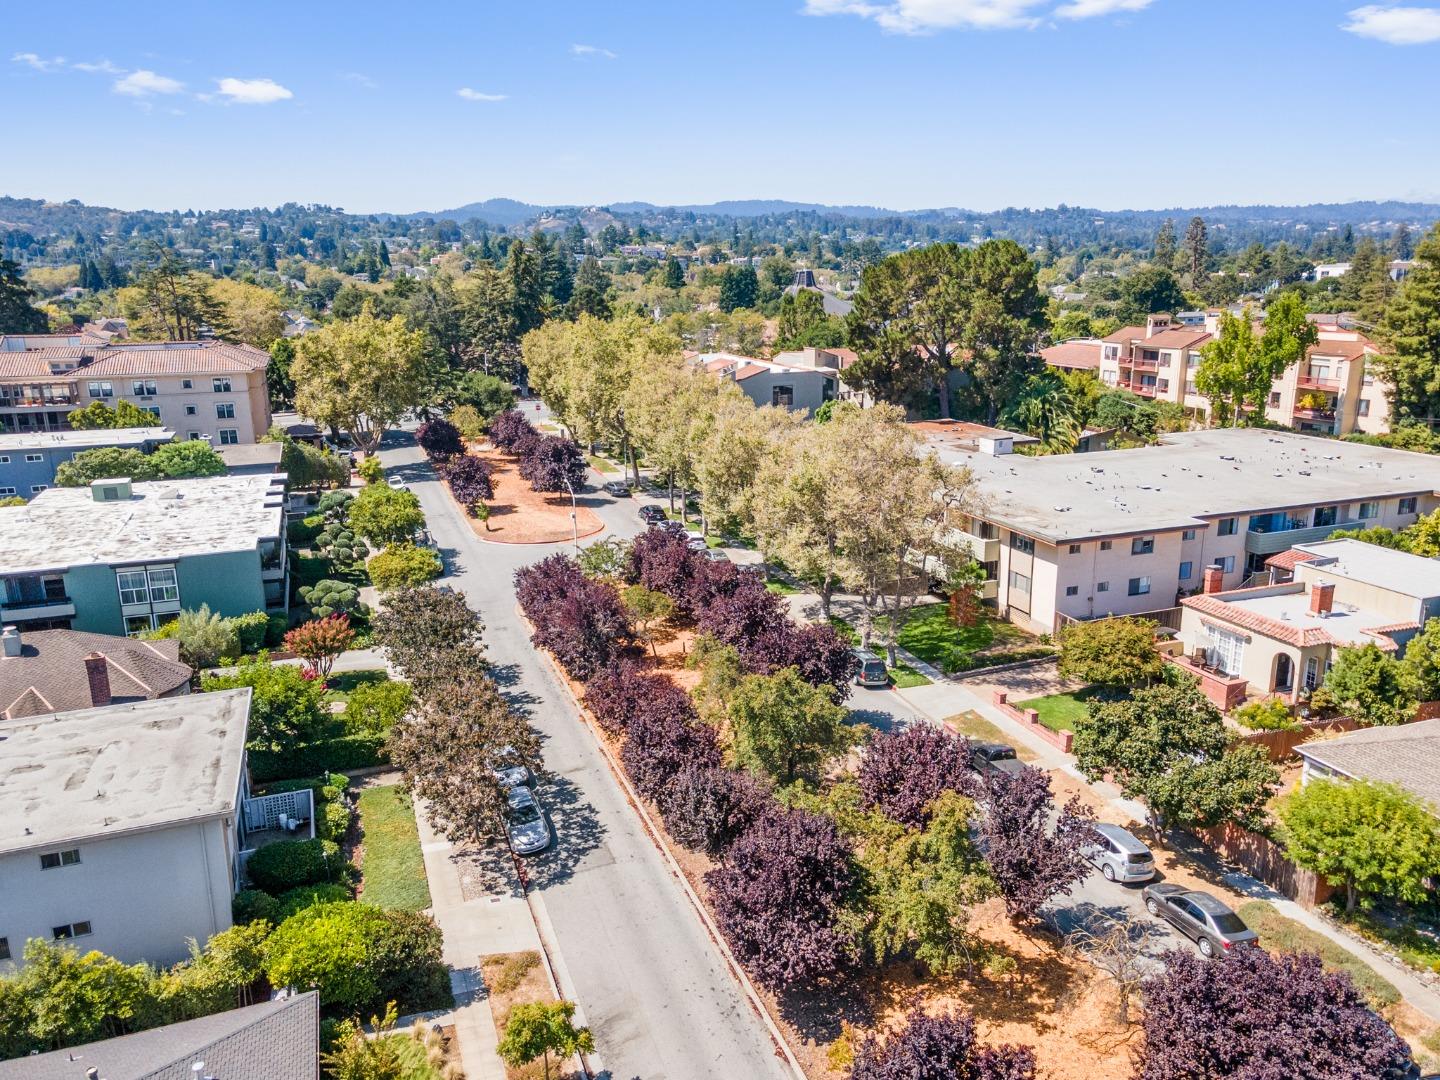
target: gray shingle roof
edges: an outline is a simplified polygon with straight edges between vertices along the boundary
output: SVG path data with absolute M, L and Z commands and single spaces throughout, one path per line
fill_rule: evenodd
M 1440 811 L 1440 717 L 1399 726 L 1364 729 L 1332 739 L 1303 744 L 1296 749 L 1303 757 L 1353 778 L 1393 783 L 1428 801 Z
M 96 1068 L 102 1080 L 195 1080 L 194 1063 L 204 1061 L 203 1075 L 225 1080 L 316 1080 L 318 1075 L 319 995 L 313 992 L 286 999 L 276 1000 L 124 1036 L 36 1056 L 0 1062 L 0 1080 L 84 1080 L 87 1069 Z

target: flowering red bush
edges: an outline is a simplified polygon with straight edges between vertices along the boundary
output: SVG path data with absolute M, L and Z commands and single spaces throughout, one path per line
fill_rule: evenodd
M 721 753 L 715 731 L 699 721 L 686 694 L 684 700 L 672 699 L 668 707 L 650 708 L 632 717 L 626 726 L 626 737 L 621 752 L 621 759 L 632 782 L 642 795 L 658 802 L 667 786 L 681 770 L 687 767 L 718 768 L 721 763 Z
M 851 885 L 853 874 L 850 850 L 829 818 L 795 809 L 783 809 L 761 815 L 726 851 L 722 865 L 706 875 L 717 922 L 738 958 L 761 984 L 774 990 L 811 983 L 837 974 L 853 954 L 853 940 L 840 925 L 843 901 Z
M 664 787 L 657 799 L 669 832 L 680 843 L 690 849 L 717 856 L 762 815 L 777 808 L 774 797 L 763 783 L 750 772 L 692 765 L 681 769 Z
M 889 817 L 909 827 L 923 828 L 929 820 L 928 807 L 945 791 L 956 791 L 974 798 L 980 791 L 978 779 L 968 766 L 970 750 L 967 740 L 939 726 L 917 723 L 900 731 L 877 734 L 870 740 L 860 764 L 857 779 L 866 808 L 878 808 Z
M 549 436 L 539 436 L 536 440 L 517 448 L 515 452 L 520 455 L 518 473 L 537 492 L 557 493 L 580 489 L 583 485 L 588 467 L 584 453 L 573 440 Z
M 873 1034 L 866 1037 L 857 1049 L 849 1080 L 949 1080 L 962 1077 L 966 1080 L 1034 1080 L 1036 1073 L 1033 1052 L 1029 1047 L 1008 1045 L 991 1048 L 978 1045 L 972 1016 L 963 1012 L 952 1012 L 929 1016 L 918 1005 L 907 1017 L 904 1027 L 892 1032 L 882 1041 Z
M 465 453 L 462 436 L 458 428 L 447 420 L 436 419 L 420 425 L 415 431 L 416 441 L 431 460 L 442 462 Z
M 517 453 L 521 445 L 538 438 L 538 433 L 527 418 L 517 410 L 511 409 L 497 415 L 488 425 L 488 431 L 491 442 L 496 448 L 509 453 Z
M 442 474 L 457 502 L 472 514 L 476 505 L 492 498 L 494 494 L 490 470 L 487 464 L 478 457 L 463 454 L 449 459 L 443 467 Z
M 608 583 L 587 579 L 574 561 L 562 555 L 555 555 L 515 572 L 516 598 L 533 627 L 532 644 L 549 651 L 572 677 L 583 680 L 589 678 L 614 660 L 620 639 L 626 634 L 628 624 L 625 611 L 617 591 Z

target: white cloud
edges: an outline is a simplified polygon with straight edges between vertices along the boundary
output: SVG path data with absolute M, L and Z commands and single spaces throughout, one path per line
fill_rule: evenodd
M 227 78 L 216 79 L 219 94 L 231 103 L 259 105 L 269 104 L 293 98 L 292 91 L 268 78 L 249 79 Z
M 1150 6 L 1153 0 L 1072 0 L 1056 9 L 1054 14 L 1060 18 L 1073 19 L 1082 19 L 1120 13 L 1140 11 Z
M 95 62 L 76 62 L 70 66 L 82 72 L 114 75 L 123 75 L 126 71 L 106 59 Z
M 146 97 L 159 94 L 172 94 L 180 92 L 184 89 L 184 84 L 177 80 L 156 73 L 146 69 L 141 69 L 117 79 L 112 88 L 115 93 L 135 97 Z
M 883 3 L 874 3 L 863 0 L 806 0 L 805 14 L 818 16 L 835 15 L 853 15 L 873 20 L 888 33 L 920 34 L 946 29 L 1001 29 L 1032 28 L 1041 24 L 1034 12 L 1043 0 L 889 0 Z
M 1411 7 L 1383 5 L 1368 5 L 1349 11 L 1348 16 L 1350 21 L 1341 27 L 1345 31 L 1394 45 L 1412 45 L 1432 43 L 1440 40 L 1440 8 Z
M 456 91 L 457 96 L 469 101 L 482 102 L 498 102 L 506 100 L 508 95 L 481 92 L 468 87 L 462 87 Z
M 619 54 L 609 49 L 587 44 L 571 44 L 570 49 L 571 54 L 580 57 L 598 57 L 611 60 L 617 59 Z
M 63 57 L 44 58 L 33 52 L 22 52 L 14 54 L 11 58 L 12 62 L 19 63 L 29 67 L 36 71 L 48 73 L 59 69 L 64 66 L 65 61 Z

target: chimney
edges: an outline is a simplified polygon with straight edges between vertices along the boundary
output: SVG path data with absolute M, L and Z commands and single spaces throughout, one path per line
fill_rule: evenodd
M 19 657 L 22 653 L 23 643 L 19 630 L 14 626 L 6 626 L 0 634 L 0 644 L 3 644 L 3 655 L 9 657 Z
M 1223 591 L 1224 569 L 1218 565 L 1213 565 L 1205 568 L 1203 574 L 1203 593 L 1207 595 Z
M 92 653 L 84 658 L 92 705 L 97 707 L 110 704 L 112 698 L 106 657 L 98 653 Z
M 1330 582 L 1316 582 L 1311 584 L 1310 591 L 1310 613 L 1325 619 L 1332 612 L 1333 606 L 1335 585 Z

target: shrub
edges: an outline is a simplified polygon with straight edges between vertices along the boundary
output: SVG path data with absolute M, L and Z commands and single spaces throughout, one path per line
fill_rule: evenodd
M 928 808 L 945 791 L 955 791 L 973 797 L 979 793 L 975 776 L 969 768 L 969 745 L 967 740 L 940 727 L 926 724 L 914 724 L 902 730 L 877 734 L 870 740 L 860 764 L 857 779 L 865 808 L 877 808 L 894 820 L 908 827 L 923 828 L 929 819 Z
M 367 569 L 372 582 L 379 591 L 384 592 L 397 588 L 417 587 L 439 577 L 443 570 L 441 559 L 437 552 L 429 548 L 416 546 L 409 542 L 390 545 L 369 560 Z
M 237 925 L 244 925 L 257 920 L 275 921 L 277 906 L 275 898 L 263 890 L 255 889 L 246 889 L 237 892 L 232 900 L 232 920 Z
M 335 579 L 324 579 L 311 586 L 303 586 L 298 590 L 300 597 L 310 608 L 313 615 L 318 619 L 323 619 L 333 615 L 364 611 L 364 605 L 360 604 L 357 586 L 350 583 Z
M 489 423 L 490 440 L 495 447 L 506 452 L 514 452 L 516 447 L 531 439 L 537 438 L 538 434 L 527 418 L 516 410 L 511 409 L 498 414 Z
M 464 454 L 465 450 L 459 428 L 453 423 L 444 419 L 436 419 L 423 424 L 416 429 L 415 436 L 420 447 L 432 461 L 444 461 Z
M 494 497 L 493 485 L 489 466 L 480 458 L 468 454 L 449 459 L 443 468 L 442 474 L 454 498 L 473 517 L 477 505 Z
M 273 921 L 278 923 L 307 908 L 320 904 L 350 901 L 354 899 L 351 889 L 343 885 L 332 883 L 322 883 L 302 886 L 286 891 L 273 899 Z
M 426 1010 L 451 1003 L 447 971 L 442 960 L 440 931 L 427 916 L 380 909 L 351 900 L 308 906 L 285 920 L 273 933 L 265 947 L 265 972 L 273 986 L 317 991 L 328 1007 L 349 1012 L 377 1008 L 392 999 L 405 1012 Z
M 251 855 L 246 865 L 246 872 L 254 886 L 274 896 L 298 886 L 339 880 L 348 866 L 342 859 L 337 845 L 327 840 L 315 839 L 300 841 L 282 841 L 266 845 Z
M 723 768 L 688 765 L 675 774 L 658 795 L 659 805 L 667 827 L 672 836 L 685 847 L 714 856 L 719 854 L 763 814 L 775 808 L 775 800 L 763 783 L 749 773 Z
M 1243 726 L 1253 730 L 1291 730 L 1299 726 L 1283 699 L 1276 697 L 1251 702 L 1236 709 L 1231 714 L 1232 719 Z

